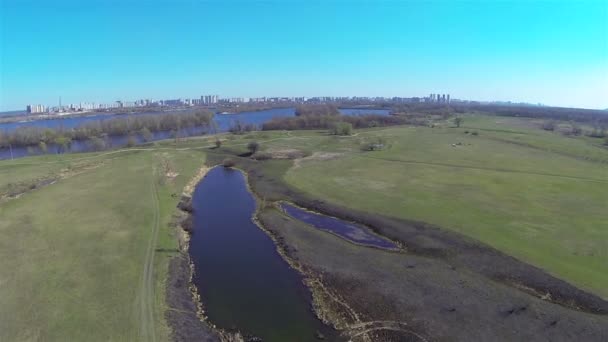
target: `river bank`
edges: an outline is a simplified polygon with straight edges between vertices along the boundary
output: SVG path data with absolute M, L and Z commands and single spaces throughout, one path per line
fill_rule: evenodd
M 178 233 L 182 254 L 171 262 L 167 300 L 170 307 L 180 307 L 180 313 L 168 312 L 166 317 L 174 331 L 173 340 L 207 340 L 236 341 L 255 340 L 260 337 L 265 341 L 309 341 L 317 338 L 339 340 L 334 330 L 319 321 L 310 309 L 311 303 L 310 294 L 293 261 L 286 259 L 273 238 L 255 218 L 257 212 L 263 204 L 255 197 L 241 171 L 217 166 L 212 169 L 203 167 L 186 187 L 178 205 L 180 212 L 176 219 L 181 227 Z M 226 200 L 235 206 L 228 217 L 217 217 L 227 205 Z M 234 233 L 218 240 L 223 231 L 239 230 L 238 234 Z M 243 179 L 243 192 L 235 193 L 239 179 Z M 239 251 L 250 249 L 246 259 L 241 257 Z M 188 298 L 197 305 L 192 306 L 187 302 Z M 244 288 L 233 288 L 240 283 Z M 201 229 L 201 217 L 205 228 Z M 215 233 L 215 227 L 223 227 Z M 245 220 L 239 224 L 234 224 L 239 220 Z M 221 263 L 215 267 L 216 260 Z M 231 279 L 228 283 L 222 279 Z
M 267 205 L 257 215 L 263 226 L 275 236 L 288 260 L 296 261 L 305 274 L 314 296 L 316 313 L 339 328 L 348 336 L 363 340 L 369 339 L 386 341 L 411 340 L 504 340 L 535 339 L 572 340 L 582 333 L 586 340 L 601 341 L 608 332 L 607 302 L 594 295 L 579 289 L 539 269 L 454 232 L 420 222 L 399 220 L 340 207 L 308 196 L 286 185 L 281 177 L 293 163 L 279 160 L 257 161 L 237 157 L 227 150 L 224 154 L 209 154 L 208 163 L 213 164 L 228 156 L 235 159 L 239 167 L 247 170 L 249 181 L 256 195 L 267 203 L 283 200 L 291 201 L 304 208 L 348 220 L 363 223 L 381 235 L 404 244 L 406 252 L 400 254 L 358 246 L 290 218 L 272 206 Z M 333 295 L 324 297 L 325 292 Z

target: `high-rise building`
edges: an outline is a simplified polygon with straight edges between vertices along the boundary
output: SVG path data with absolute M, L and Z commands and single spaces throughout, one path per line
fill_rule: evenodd
M 450 94 L 447 94 L 447 103 L 450 103 Z
M 39 104 L 37 105 L 27 105 L 26 109 L 28 113 L 32 114 L 41 113 L 45 112 L 46 109 L 45 106 Z
M 202 104 L 207 105 L 217 104 L 218 102 L 219 96 L 217 95 L 203 95 L 202 97 L 201 95 L 201 100 Z

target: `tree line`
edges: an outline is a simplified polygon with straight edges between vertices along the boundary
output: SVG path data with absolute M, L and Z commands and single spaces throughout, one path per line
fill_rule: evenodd
M 294 117 L 290 117 L 274 118 L 269 121 L 262 124 L 262 130 L 295 130 L 318 129 L 329 129 L 333 130 L 337 127 L 339 128 L 343 127 L 338 123 L 349 123 L 354 129 L 407 124 L 412 124 L 408 118 L 400 116 L 392 116 L 372 114 L 358 116 L 338 115 L 302 115 Z
M 176 113 L 120 117 L 116 117 L 103 120 L 88 122 L 73 128 L 67 128 L 19 127 L 9 132 L 0 132 L 0 148 L 5 148 L 10 146 L 19 147 L 38 146 L 43 150 L 48 145 L 68 146 L 72 140 L 92 140 L 96 141 L 106 136 L 120 136 L 139 135 L 145 141 L 151 140 L 153 132 L 172 131 L 178 132 L 185 128 L 202 127 L 213 127 L 213 113 L 206 111 L 197 111 L 189 113 Z

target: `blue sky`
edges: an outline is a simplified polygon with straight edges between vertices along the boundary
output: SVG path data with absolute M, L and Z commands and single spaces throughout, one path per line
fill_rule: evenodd
M 226 96 L 349 96 L 422 96 L 432 92 L 449 93 L 455 98 L 486 100 L 508 100 L 592 108 L 608 108 L 608 1 L 284 1 L 144 1 L 122 0 L 64 1 L 0 0 L 1 43 L 0 50 L 0 110 L 23 109 L 27 103 L 56 104 L 60 95 L 64 102 L 110 102 L 120 99 L 196 97 L 210 92 Z

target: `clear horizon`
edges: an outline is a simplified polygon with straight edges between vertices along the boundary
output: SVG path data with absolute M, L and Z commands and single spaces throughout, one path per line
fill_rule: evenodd
M 52 2 L 3 0 L 1 6 L 0 111 L 23 110 L 27 104 L 54 105 L 61 95 L 63 104 L 85 102 L 105 103 L 120 100 L 186 98 L 211 93 L 226 97 L 297 96 L 425 96 L 431 93 L 449 93 L 455 98 L 485 101 L 505 101 L 537 103 L 553 106 L 605 109 L 608 105 L 608 1 L 563 2 L 559 1 L 453 2 L 362 2 L 333 1 L 328 3 L 286 2 L 117 1 L 56 1 Z

